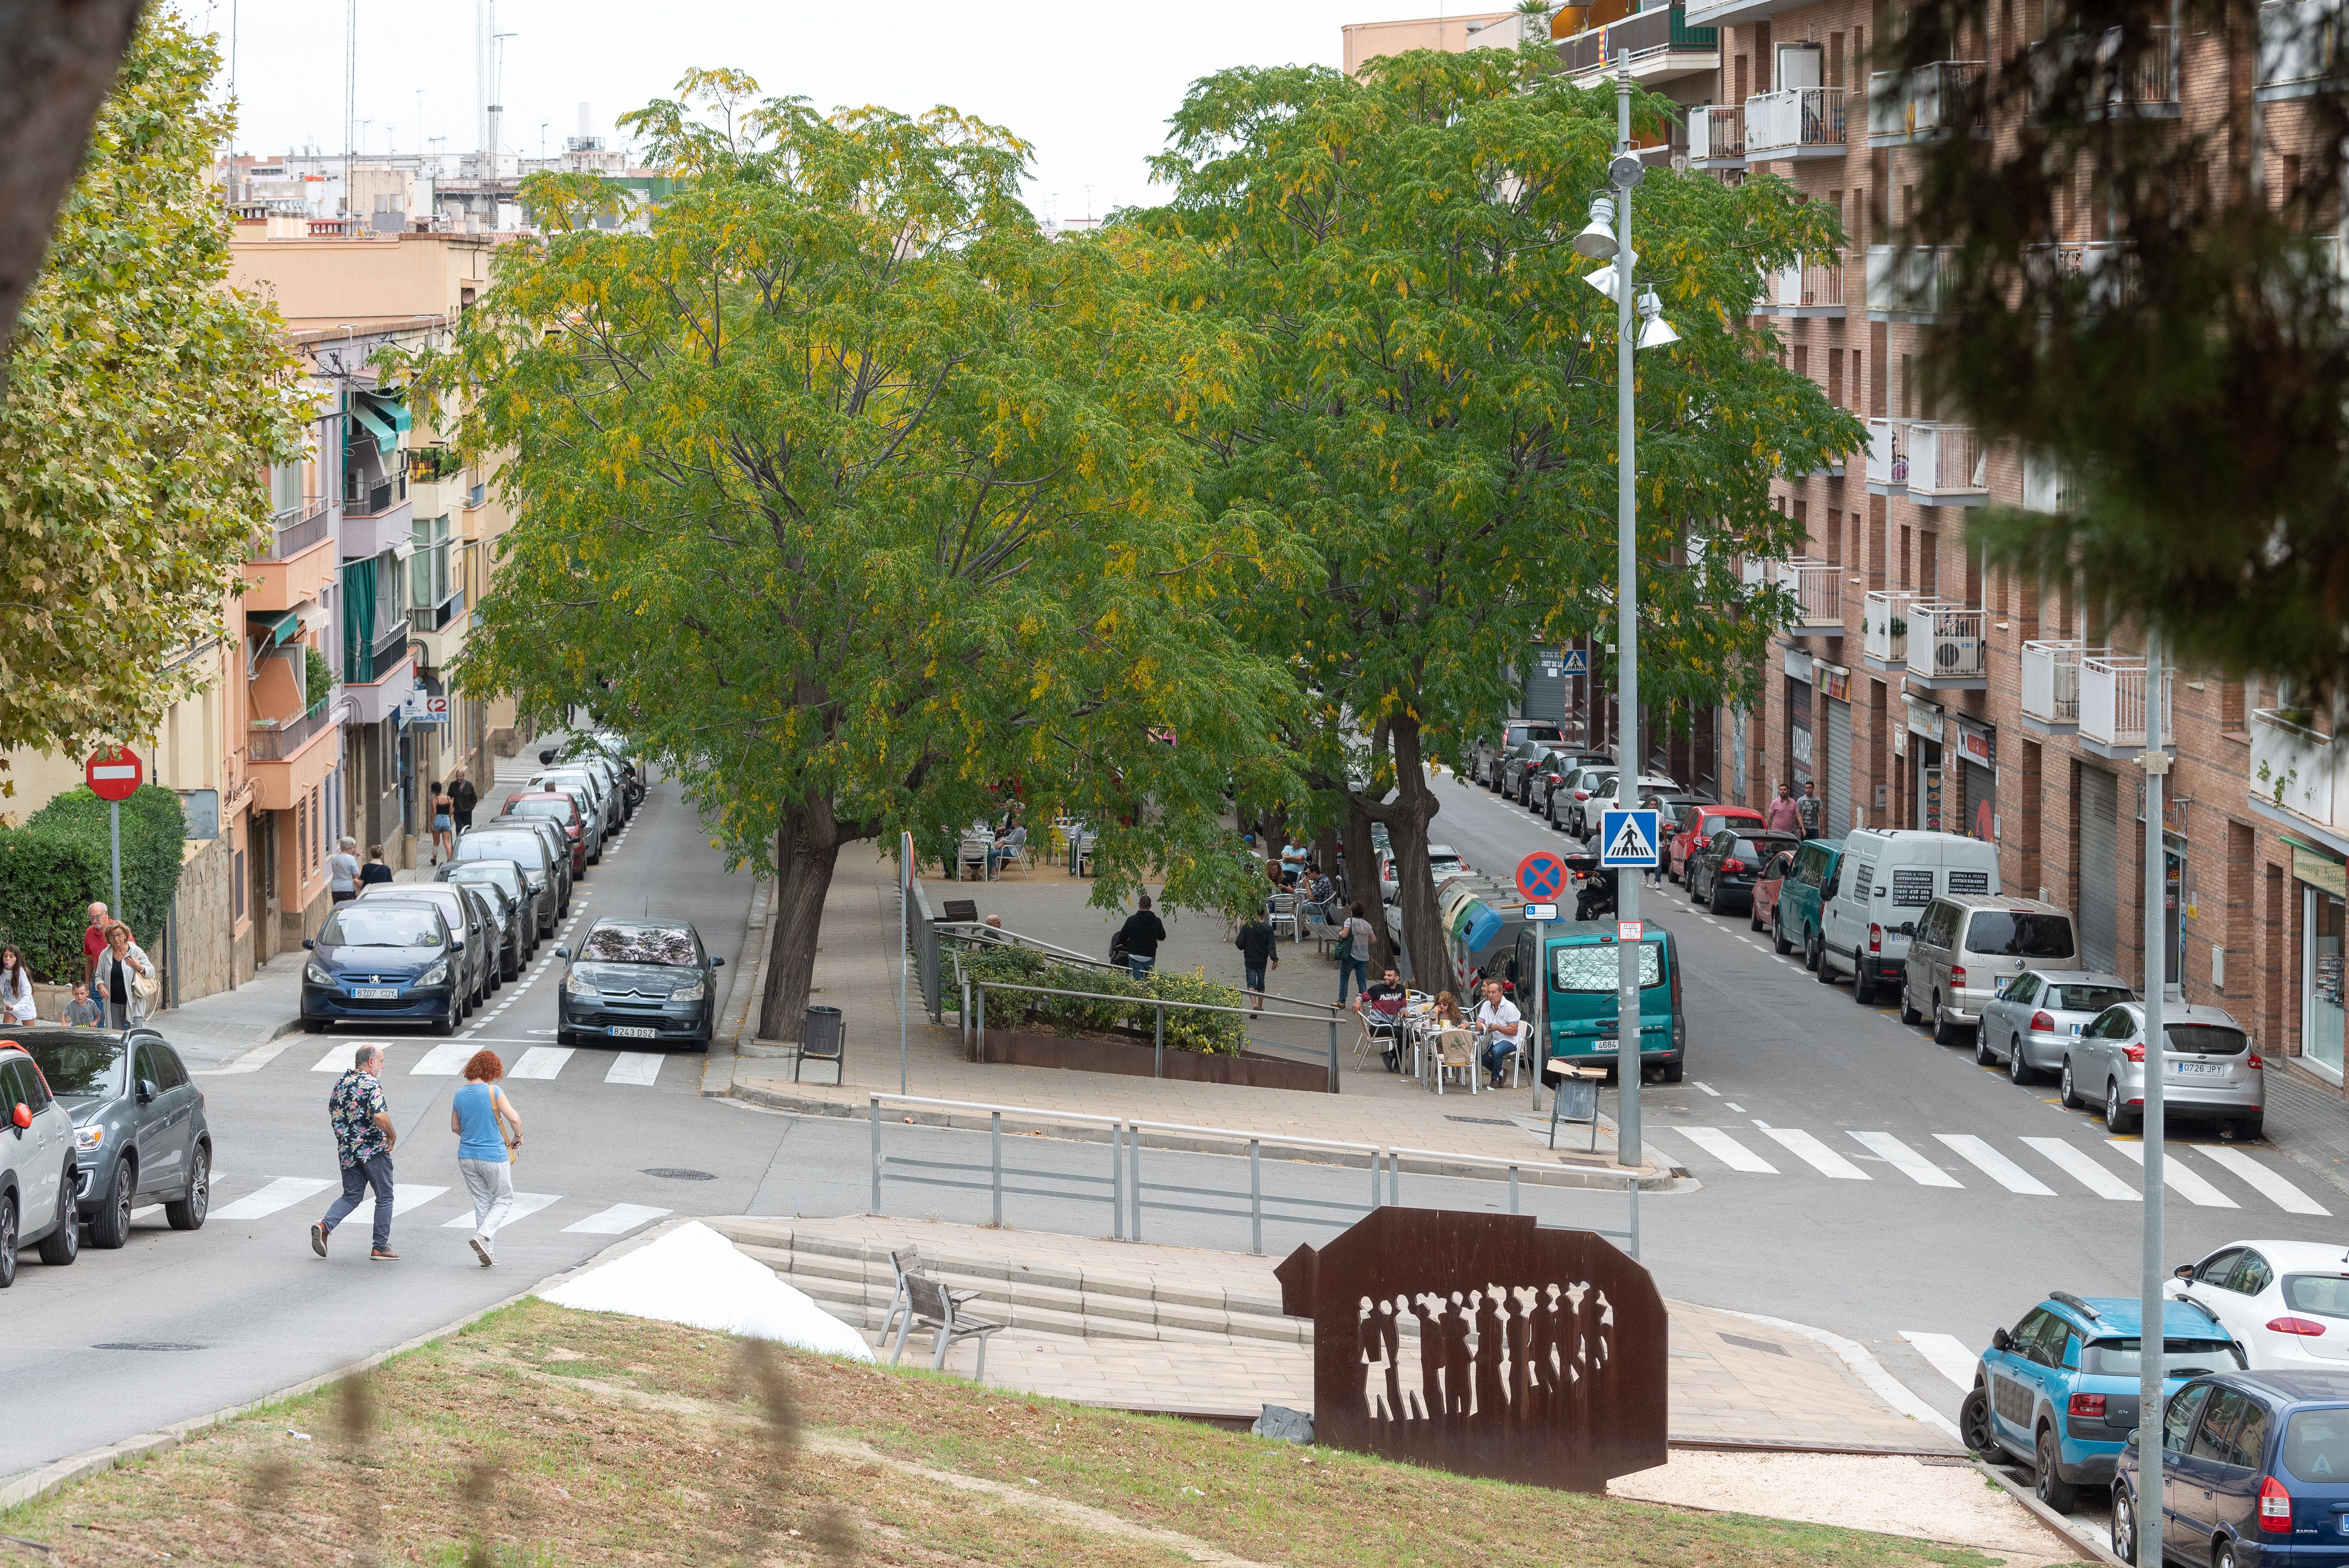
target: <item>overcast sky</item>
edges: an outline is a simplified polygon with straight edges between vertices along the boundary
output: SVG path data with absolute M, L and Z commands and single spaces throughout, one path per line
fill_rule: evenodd
M 497 0 L 496 29 L 507 33 L 503 86 L 505 150 L 537 156 L 542 141 L 557 151 L 587 101 L 593 134 L 611 137 L 614 116 L 668 92 L 686 67 L 730 66 L 749 71 L 769 93 L 802 95 L 822 108 L 876 103 L 912 111 L 945 103 L 1010 129 L 1036 149 L 1030 200 L 1040 215 L 1081 216 L 1113 206 L 1154 201 L 1143 160 L 1162 147 L 1167 119 L 1193 78 L 1236 64 L 1340 63 L 1342 23 L 1495 8 L 1461 0 L 1190 0 L 1170 5 L 1048 0 L 898 0 L 898 4 L 819 5 L 802 0 Z M 450 154 L 475 145 L 475 0 L 358 0 L 357 113 L 365 151 L 417 151 L 431 137 Z M 323 150 L 341 150 L 346 0 L 177 0 L 182 14 L 228 37 L 233 15 L 243 151 L 278 152 L 313 141 Z

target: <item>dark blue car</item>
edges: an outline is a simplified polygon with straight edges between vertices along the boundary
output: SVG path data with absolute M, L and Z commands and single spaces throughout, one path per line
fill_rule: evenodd
M 2166 1401 L 2162 1427 L 2161 1485 L 2164 1556 L 2174 1561 L 2226 1568 L 2349 1568 L 2349 1372 L 2231 1372 L 2194 1379 Z M 2120 1459 L 2113 1486 L 2112 1542 L 2115 1553 L 2134 1562 L 2142 1481 L 2137 1441 L 2133 1434 Z
M 302 1027 L 317 1034 L 339 1019 L 374 1024 L 403 1021 L 428 1022 L 436 1036 L 452 1035 L 464 1007 L 460 953 L 439 907 L 422 900 L 369 899 L 341 903 L 329 913 L 317 936 L 303 943 L 311 954 L 305 965 L 301 1006 Z

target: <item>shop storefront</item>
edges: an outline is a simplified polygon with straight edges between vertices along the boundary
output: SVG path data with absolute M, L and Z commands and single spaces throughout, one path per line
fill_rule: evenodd
M 1900 732 L 1896 732 L 1896 749 L 1905 749 L 1908 758 L 1910 806 L 1908 826 L 1923 830 L 1950 830 L 1950 802 L 1943 753 L 1949 727 L 1942 708 L 1904 692 L 1908 720 Z
M 1785 658 L 1787 737 L 1785 755 L 1790 758 L 1791 783 L 1797 797 L 1815 780 L 1813 712 L 1813 657 L 1802 650 L 1787 649 Z
M 2001 826 L 1996 798 L 1996 742 L 1994 730 L 1953 716 L 1947 721 L 1951 739 L 1951 750 L 1955 763 L 1951 808 L 1949 814 L 1951 830 L 1989 841 L 1997 841 Z
M 2292 850 L 2292 870 L 2302 903 L 2302 1063 L 2335 1084 L 2343 1080 L 2344 1018 L 2344 872 L 2343 862 L 2294 846 Z

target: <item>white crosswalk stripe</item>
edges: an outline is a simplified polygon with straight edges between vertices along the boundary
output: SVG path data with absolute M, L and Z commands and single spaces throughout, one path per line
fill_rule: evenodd
M 621 1234 L 664 1216 L 672 1212 L 667 1209 L 630 1203 L 617 1203 L 564 1228 L 564 1233 Z
M 1898 1139 L 1888 1133 L 1854 1131 L 1848 1135 L 1921 1185 L 1961 1189 L 1962 1183 Z
M 2054 1191 L 1975 1135 L 1936 1133 L 1935 1139 L 2012 1192 L 2028 1195 L 2053 1196 Z
M 1750 1172 L 1777 1174 L 1776 1168 L 1746 1148 L 1730 1134 L 1717 1128 L 1675 1124 L 1671 1129 L 1734 1170 Z
M 353 1068 L 357 1046 L 344 1043 L 332 1047 L 313 1066 L 312 1071 L 340 1073 Z
M 2179 1147 L 2164 1143 L 2165 1156 L 2162 1165 L 2164 1188 L 2175 1191 L 2198 1206 L 2231 1209 L 2240 1207 L 2185 1162 Z M 2109 1138 L 2106 1142 L 2142 1167 L 2144 1161 L 2143 1144 L 2134 1140 Z
M 647 1052 L 621 1052 L 606 1074 L 604 1081 L 608 1084 L 650 1086 L 654 1084 L 667 1057 L 659 1054 Z
M 2142 1202 L 2142 1196 L 2136 1187 L 2119 1179 L 2080 1149 L 2061 1139 L 2044 1137 L 2026 1137 L 2022 1140 L 2097 1195 L 2112 1201 Z
M 1951 1335 L 1903 1330 L 1899 1336 L 1909 1343 L 1930 1365 L 1962 1390 L 1971 1391 L 1980 1358 L 1964 1342 Z
M 402 1183 L 395 1182 L 394 1187 L 394 1215 L 403 1214 L 446 1193 L 450 1189 L 444 1185 L 430 1185 Z
M 1871 1179 L 1867 1173 L 1810 1133 L 1800 1130 L 1764 1127 L 1759 1130 L 1823 1174 L 1833 1179 L 1868 1181 Z
M 2199 1151 L 2288 1212 L 2328 1217 L 2330 1212 L 2294 1184 L 2263 1166 L 2240 1149 L 2205 1146 Z
M 462 1041 L 450 1041 L 432 1047 L 410 1071 L 411 1076 L 454 1076 L 460 1073 L 477 1048 Z
M 518 1192 L 512 1194 L 512 1202 L 502 1226 L 509 1228 L 518 1222 L 548 1207 L 560 1200 L 560 1195 Z M 474 1223 L 474 1214 L 469 1210 L 443 1222 L 441 1228 L 469 1228 Z
M 574 1053 L 572 1047 L 533 1047 L 525 1050 L 506 1076 L 512 1079 L 554 1079 Z
M 209 1218 L 217 1221 L 241 1221 L 265 1217 L 325 1191 L 335 1183 L 326 1180 L 305 1178 L 276 1178 L 255 1191 L 211 1212 Z

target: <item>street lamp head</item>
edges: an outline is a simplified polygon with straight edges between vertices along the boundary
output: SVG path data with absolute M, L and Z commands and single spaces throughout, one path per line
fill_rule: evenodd
M 1595 259 L 1609 260 L 1615 256 L 1619 247 L 1614 232 L 1615 211 L 1613 199 L 1603 194 L 1592 198 L 1589 209 L 1589 222 L 1572 243 L 1578 253 Z
M 1651 287 L 1638 296 L 1637 308 L 1641 323 L 1636 342 L 1639 348 L 1659 347 L 1680 340 L 1680 335 L 1661 318 L 1661 300 Z
M 1586 275 L 1585 281 L 1612 300 L 1618 297 L 1619 270 L 1617 261 L 1609 261 L 1609 264 L 1601 267 Z M 1638 257 L 1635 251 L 1630 257 L 1630 265 L 1636 271 Z

